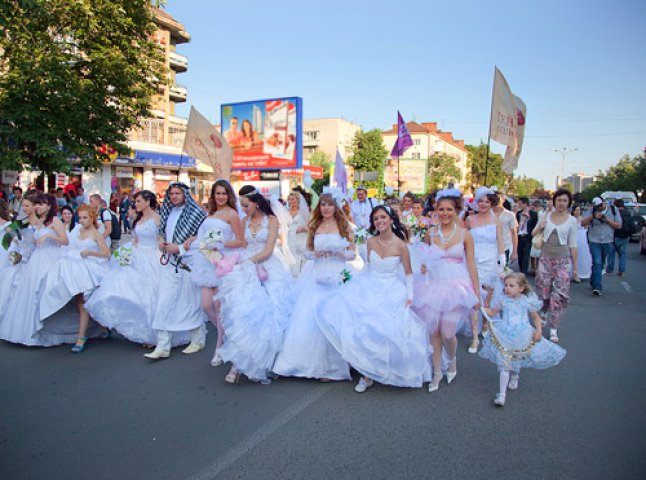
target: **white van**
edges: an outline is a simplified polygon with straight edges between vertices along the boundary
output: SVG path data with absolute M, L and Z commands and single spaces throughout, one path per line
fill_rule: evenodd
M 608 191 L 601 194 L 601 196 L 607 203 L 612 204 L 618 199 L 622 199 L 626 203 L 630 203 L 634 204 L 637 203 L 637 198 L 634 192 L 628 191 Z

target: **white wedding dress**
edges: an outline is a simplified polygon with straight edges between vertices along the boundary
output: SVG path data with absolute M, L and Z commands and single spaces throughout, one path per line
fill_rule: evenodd
M 346 267 L 346 259 L 334 256 L 316 258 L 305 266 L 299 278 L 296 288 L 294 307 L 280 352 L 273 368 L 274 372 L 282 376 L 290 376 L 320 379 L 345 380 L 351 379 L 349 365 L 333 347 L 318 326 L 319 306 L 320 301 L 327 298 L 335 298 L 343 287 L 340 285 L 341 273 Z M 318 234 L 314 238 L 314 251 L 341 252 L 346 250 L 349 242 L 338 234 Z
M 408 294 L 402 275 L 401 258 L 397 256 L 380 257 L 374 250 L 369 252 L 368 270 L 340 288 L 337 294 L 320 302 L 319 307 L 318 324 L 327 338 L 346 362 L 365 376 L 384 384 L 402 387 L 419 387 L 431 378 L 431 348 L 427 329 L 423 321 L 405 304 Z
M 225 332 L 224 342 L 218 350 L 223 362 L 231 362 L 237 370 L 253 380 L 266 380 L 282 343 L 283 333 L 287 319 L 291 313 L 293 293 L 291 275 L 280 260 L 273 253 L 268 259 L 258 264 L 246 260 L 236 266 L 223 278 L 216 297 L 221 303 L 221 313 L 222 325 Z M 269 238 L 268 218 L 265 215 L 257 232 L 252 233 L 247 224 L 245 228 L 245 237 L 248 247 L 242 251 L 243 257 L 249 258 L 263 250 Z

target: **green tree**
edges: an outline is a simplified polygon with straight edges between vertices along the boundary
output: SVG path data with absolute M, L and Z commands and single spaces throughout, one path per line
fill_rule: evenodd
M 379 172 L 379 179 L 375 181 L 366 181 L 361 183 L 369 188 L 376 188 L 381 192 L 383 184 L 384 167 L 384 163 L 388 153 L 383 142 L 381 131 L 377 129 L 375 129 L 365 132 L 361 130 L 357 131 L 353 139 L 351 156 L 347 159 L 347 163 L 354 168 L 355 172 Z
M 459 183 L 462 179 L 462 175 L 460 169 L 456 163 L 456 158 L 446 153 L 436 153 L 429 158 L 427 184 L 427 191 L 431 192 L 441 188 L 447 187 L 449 183 Z
M 535 191 L 543 189 L 544 186 L 543 183 L 536 179 L 524 175 L 519 177 L 513 177 L 510 182 L 507 193 L 520 197 L 522 196 L 531 197 Z
M 597 180 L 582 192 L 582 196 L 585 200 L 589 201 L 596 196 L 600 196 L 604 191 L 631 191 L 636 193 L 638 190 L 646 188 L 646 155 L 642 154 L 632 158 L 628 155 L 624 155 L 617 163 L 604 172 L 600 171 L 597 175 Z
M 46 172 L 70 170 L 69 157 L 79 157 L 81 166 L 91 169 L 99 167 L 102 158 L 97 156 L 97 146 L 110 145 L 122 152 L 129 151 L 123 143 L 129 130 L 137 125 L 142 117 L 148 117 L 152 97 L 167 76 L 158 44 L 154 40 L 154 14 L 150 0 L 10 0 L 0 3 L 0 72 L 0 168 L 18 170 L 33 168 Z
M 497 186 L 501 189 L 506 189 L 511 182 L 512 176 L 505 173 L 502 169 L 503 158 L 500 154 L 489 153 L 488 166 L 487 163 L 487 145 L 483 143 L 477 146 L 465 145 L 469 153 L 469 160 L 470 178 L 467 179 L 472 189 L 482 186 Z
M 329 169 L 331 163 L 331 159 L 328 153 L 321 150 L 317 150 L 310 155 L 309 161 L 310 165 L 319 167 L 323 167 L 325 169 Z

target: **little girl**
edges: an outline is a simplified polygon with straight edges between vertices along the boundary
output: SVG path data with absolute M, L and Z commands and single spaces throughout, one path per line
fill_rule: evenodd
M 483 342 L 483 348 L 478 354 L 482 357 L 496 364 L 500 373 L 500 390 L 493 403 L 501 407 L 505 405 L 507 386 L 511 390 L 518 389 L 519 374 L 521 367 L 528 368 L 545 369 L 559 364 L 566 354 L 564 349 L 542 337 L 541 320 L 537 312 L 543 304 L 531 290 L 523 273 L 511 273 L 504 278 L 504 295 L 495 296 L 490 308 L 482 308 L 489 317 L 493 317 L 502 311 L 501 317 L 490 321 L 490 332 Z M 529 321 L 530 316 L 534 324 L 533 329 Z

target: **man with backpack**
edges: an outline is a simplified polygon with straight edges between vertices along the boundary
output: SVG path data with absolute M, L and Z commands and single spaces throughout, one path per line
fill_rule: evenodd
M 90 205 L 98 212 L 98 229 L 101 234 L 112 251 L 117 247 L 121 236 L 121 229 L 116 215 L 106 208 L 104 206 L 105 203 L 99 194 L 92 194 L 90 197 Z
M 632 217 L 630 213 L 625 210 L 623 200 L 618 199 L 613 203 L 622 220 L 622 224 L 621 228 L 615 230 L 614 235 L 614 251 L 611 251 L 607 259 L 606 274 L 613 274 L 615 263 L 615 252 L 619 258 L 618 272 L 618 276 L 624 276 L 626 269 L 626 249 L 631 235 L 639 232 L 639 226 Z
M 593 295 L 601 297 L 603 288 L 602 281 L 602 271 L 606 260 L 614 250 L 614 231 L 622 227 L 622 218 L 613 205 L 609 207 L 603 199 L 599 197 L 595 197 L 592 201 L 592 208 L 581 221 L 581 226 L 589 226 L 588 231 L 588 240 L 593 263 L 590 281 Z

